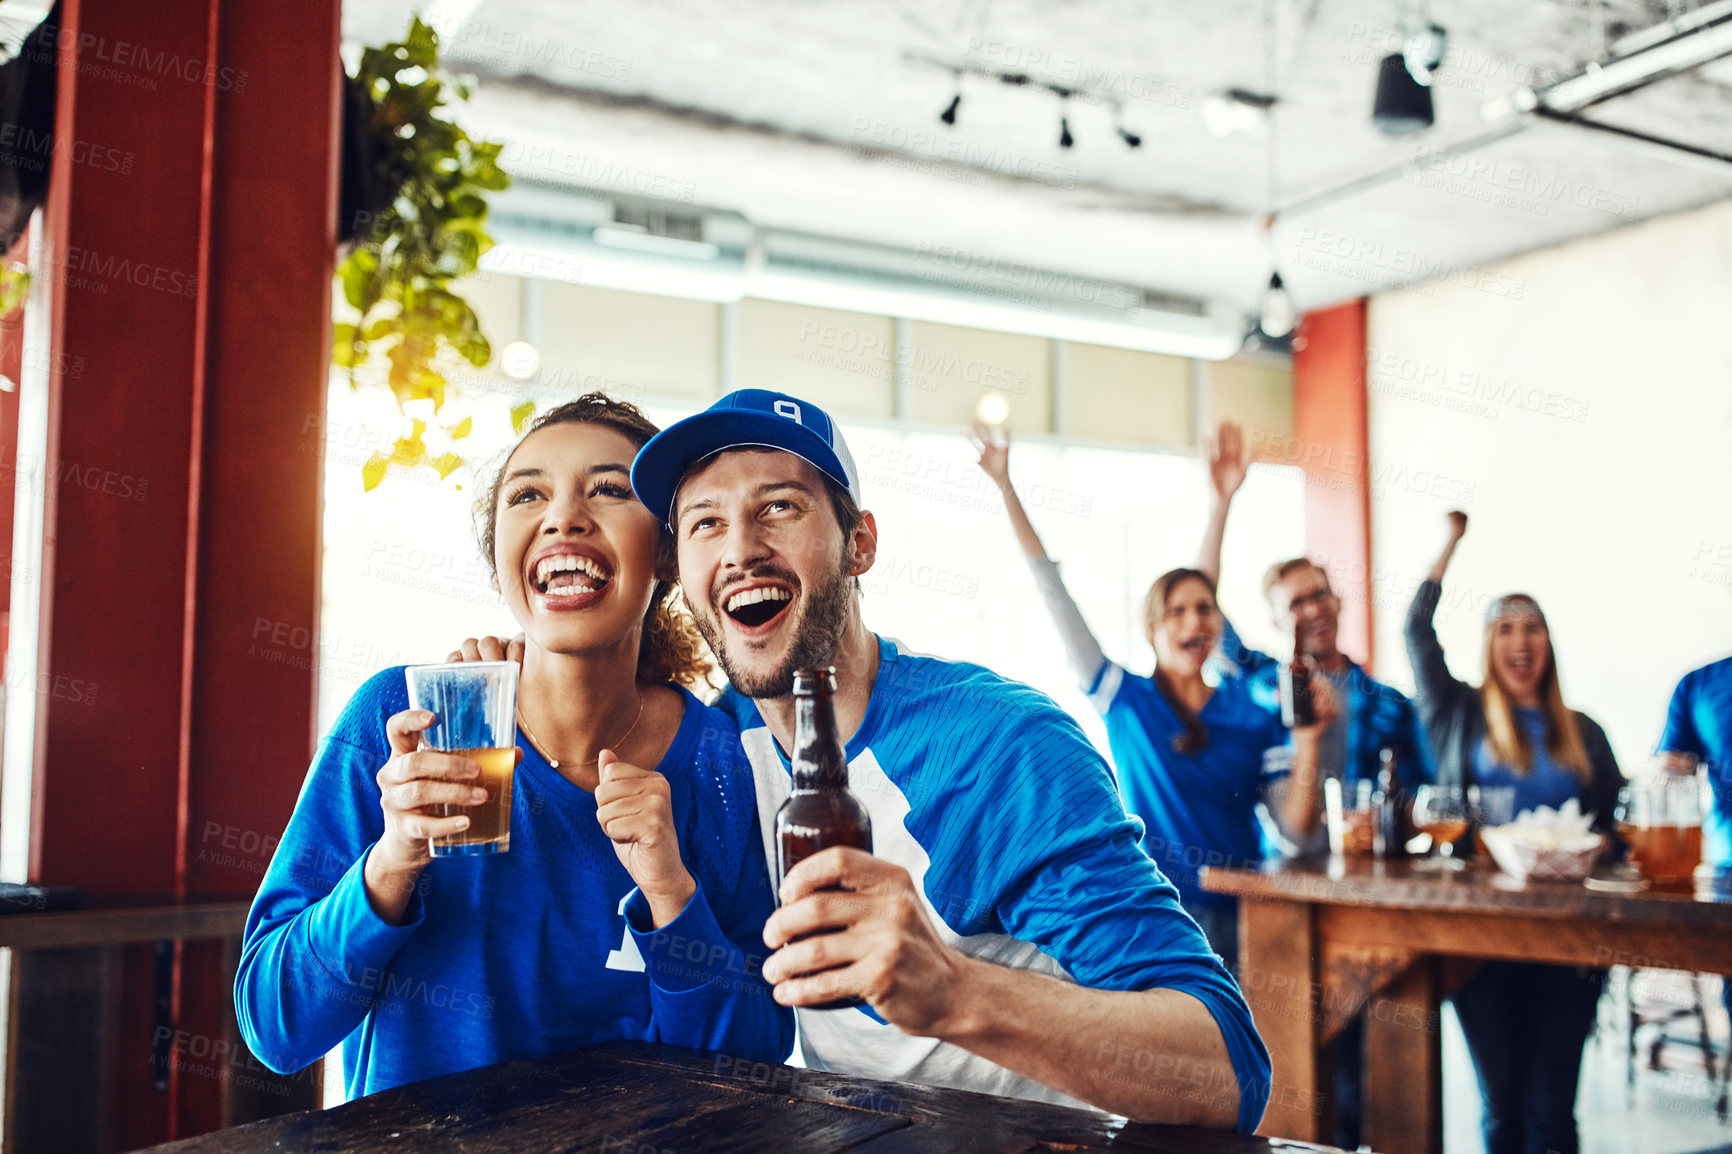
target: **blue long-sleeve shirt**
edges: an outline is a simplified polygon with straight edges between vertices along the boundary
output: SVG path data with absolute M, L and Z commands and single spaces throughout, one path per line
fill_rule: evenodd
M 415 1080 L 507 1060 L 545 1056 L 617 1038 L 658 1041 L 778 1062 L 792 1050 L 793 1014 L 775 1003 L 761 977 L 762 928 L 774 906 L 758 835 L 752 774 L 731 719 L 687 694 L 683 720 L 657 771 L 668 778 L 682 859 L 700 887 L 677 919 L 654 931 L 648 908 L 597 822 L 594 796 L 561 776 L 520 736 L 509 853 L 434 859 L 423 871 L 400 926 L 385 924 L 367 901 L 363 872 L 367 855 L 385 830 L 376 775 L 390 755 L 384 722 L 409 704 L 401 667 L 378 674 L 358 691 L 319 748 L 286 831 L 249 914 L 236 984 L 237 1017 L 246 1042 L 267 1066 L 284 1073 L 305 1067 L 342 1043 L 346 1094 L 351 1098 Z
M 1139 847 L 1140 825 L 1123 808 L 1108 767 L 1073 719 L 1044 694 L 978 666 L 917 655 L 886 639 L 878 639 L 880 662 L 864 717 L 846 744 L 850 788 L 871 813 L 874 855 L 907 870 L 941 939 L 971 956 L 1113 992 L 1176 989 L 1199 1000 L 1215 1021 L 1233 1068 L 1235 1085 L 1204 1090 L 1237 1096 L 1239 1130 L 1254 1131 L 1270 1095 L 1270 1061 L 1240 990 L 1155 864 Z M 1081 1106 L 1070 1097 L 945 1041 L 909 1035 L 862 1011 L 800 1011 L 802 1051 L 809 1067 Z M 761 821 L 773 814 L 792 788 L 789 768 L 755 703 L 730 690 L 717 704 L 735 718 L 756 773 Z
M 1341 702 L 1345 727 L 1345 776 L 1348 781 L 1376 780 L 1380 765 L 1380 751 L 1387 747 L 1394 751 L 1401 786 L 1411 789 L 1434 779 L 1433 757 L 1414 705 L 1403 693 L 1372 678 L 1361 666 L 1347 659 L 1346 700 Z M 1273 714 L 1279 715 L 1278 677 L 1281 661 L 1246 645 L 1229 622 L 1225 621 L 1219 652 L 1231 668 L 1225 671 L 1245 677 L 1253 700 Z

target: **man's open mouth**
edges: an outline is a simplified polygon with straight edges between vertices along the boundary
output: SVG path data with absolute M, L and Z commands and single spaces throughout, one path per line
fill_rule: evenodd
M 755 629 L 769 624 L 788 608 L 793 595 L 791 590 L 778 586 L 757 586 L 735 592 L 726 598 L 723 605 L 724 611 L 737 623 L 749 629 Z
M 612 575 L 602 563 L 590 557 L 569 553 L 562 553 L 542 558 L 536 565 L 532 580 L 533 587 L 543 595 L 554 597 L 572 596 L 599 591 L 609 583 Z

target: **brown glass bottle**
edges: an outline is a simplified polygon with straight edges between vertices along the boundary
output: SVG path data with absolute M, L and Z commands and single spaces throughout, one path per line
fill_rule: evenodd
M 1283 724 L 1292 729 L 1316 724 L 1317 717 L 1312 690 L 1312 672 L 1310 659 L 1304 655 L 1301 646 L 1301 625 L 1296 621 L 1294 631 L 1294 645 L 1292 659 L 1281 667 L 1279 677 L 1279 691 Z
M 791 793 L 776 815 L 774 829 L 777 848 L 777 890 L 790 871 L 804 859 L 832 846 L 849 846 L 871 853 L 872 847 L 871 823 L 867 809 L 848 789 L 848 765 L 838 733 L 834 709 L 835 682 L 833 668 L 797 671 L 794 686 L 796 711 Z M 807 1008 L 818 1009 L 846 1009 L 865 1004 L 850 997 Z

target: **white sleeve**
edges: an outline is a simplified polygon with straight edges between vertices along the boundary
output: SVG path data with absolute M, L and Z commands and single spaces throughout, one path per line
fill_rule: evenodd
M 1064 645 L 1079 687 L 1092 696 L 1107 690 L 1106 685 L 1096 686 L 1106 659 L 1099 644 L 1062 581 L 1057 563 L 1047 558 L 1029 558 L 1029 565 L 1037 587 Z M 1105 692 L 1106 701 L 1110 702 L 1113 692 Z M 1105 709 L 1105 705 L 1097 703 L 1097 708 Z M 1114 693 L 1118 687 L 1115 683 L 1111 688 Z

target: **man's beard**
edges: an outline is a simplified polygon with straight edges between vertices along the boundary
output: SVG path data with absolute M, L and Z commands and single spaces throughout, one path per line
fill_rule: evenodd
M 853 584 L 845 558 L 837 568 L 810 586 L 800 583 L 803 607 L 786 658 L 772 670 L 758 674 L 737 667 L 730 659 L 720 615 L 725 613 L 714 596 L 706 612 L 693 612 L 694 621 L 735 690 L 751 699 L 773 699 L 791 694 L 796 671 L 814 667 L 833 652 L 845 629 Z M 796 584 L 793 574 L 765 568 L 757 571 L 752 576 L 775 576 Z

